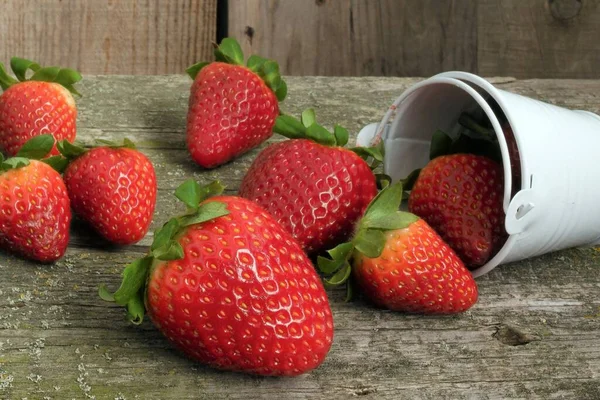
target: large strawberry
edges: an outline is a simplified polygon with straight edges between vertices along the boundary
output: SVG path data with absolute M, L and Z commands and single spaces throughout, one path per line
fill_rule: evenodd
M 58 146 L 61 151 L 70 161 L 64 172 L 64 178 L 74 212 L 93 227 L 98 233 L 111 242 L 123 245 L 136 243 L 144 237 L 151 224 L 156 202 L 157 185 L 154 167 L 147 157 L 136 149 L 132 142 L 125 139 L 123 146 L 105 142 L 105 145 L 88 150 L 65 141 L 59 142 Z
M 270 212 L 298 241 L 307 252 L 311 254 L 332 247 L 345 240 L 352 234 L 355 224 L 377 192 L 376 179 L 369 166 L 355 151 L 342 147 L 348 142 L 348 131 L 337 125 L 333 134 L 316 123 L 313 110 L 306 110 L 302 116 L 302 122 L 288 116 L 279 116 L 274 131 L 294 139 L 271 145 L 261 152 L 254 161 L 241 183 L 239 195 L 257 202 Z M 360 155 L 373 155 L 381 160 L 381 155 L 373 149 L 358 148 Z
M 503 193 L 504 187 L 503 171 L 500 164 L 486 157 L 470 154 L 452 154 L 434 158 L 421 171 L 411 191 L 408 204 L 410 211 L 427 221 L 456 252 L 470 269 L 483 265 L 501 248 L 507 237 L 504 227 Z
M 402 195 L 402 185 L 398 183 L 383 190 L 370 205 L 360 222 L 353 241 L 339 245 L 329 252 L 331 258 L 319 257 L 319 268 L 330 277 L 325 281 L 334 286 L 346 282 L 351 278 L 366 297 L 379 306 L 398 311 L 432 314 L 451 314 L 465 311 L 477 302 L 478 295 L 477 286 L 471 274 L 453 251 L 426 222 L 409 213 L 398 211 Z
M 71 93 L 78 94 L 73 85 L 81 79 L 79 73 L 70 69 L 62 69 L 58 67 L 47 67 L 43 68 L 38 64 L 28 60 L 17 58 L 11 58 L 11 67 L 18 80 L 9 76 L 0 63 L 0 86 L 5 91 L 0 97 L 0 149 L 10 156 L 15 155 L 26 142 L 33 137 L 44 134 L 52 134 L 56 141 L 65 139 L 71 142 L 75 140 L 77 111 L 75 102 Z M 50 155 L 58 155 L 57 147 L 53 145 Z M 33 74 L 28 79 L 27 75 L 30 70 Z
M 102 298 L 126 306 L 131 320 L 140 324 L 146 307 L 153 322 L 166 337 L 189 357 L 217 368 L 266 375 L 298 375 L 315 368 L 322 363 L 331 346 L 333 334 L 333 322 L 328 300 L 320 279 L 308 259 L 294 239 L 261 207 L 245 199 L 231 196 L 219 196 L 223 189 L 217 182 L 203 188 L 191 179 L 181 185 L 175 193 L 189 208 L 188 214 L 170 220 L 156 233 L 149 254 L 125 268 L 122 286 L 112 295 L 102 286 L 99 292 Z
M 225 38 L 215 50 L 216 62 L 209 63 L 205 62 L 193 65 L 187 71 L 194 81 L 191 90 L 187 121 L 187 142 L 190 153 L 195 162 L 206 168 L 211 168 L 225 163 L 259 145 L 272 135 L 272 129 L 279 111 L 278 100 L 282 102 L 287 92 L 287 86 L 280 76 L 278 64 L 274 61 L 265 59 L 252 55 L 245 66 L 242 50 L 234 39 Z
M 5 159 L 0 155 L 0 247 L 37 261 L 46 262 L 56 261 L 64 255 L 68 244 L 71 218 L 71 209 L 66 189 L 60 174 L 47 164 L 30 158 L 39 158 L 47 154 L 55 143 L 52 135 L 41 135 L 26 143 L 16 157 Z

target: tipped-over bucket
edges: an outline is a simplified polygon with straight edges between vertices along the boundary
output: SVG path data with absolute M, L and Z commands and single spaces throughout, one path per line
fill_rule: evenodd
M 500 264 L 523 259 L 570 247 L 600 243 L 600 117 L 590 112 L 569 110 L 498 89 L 481 77 L 463 72 L 447 72 L 432 77 L 409 88 L 390 107 L 379 124 L 370 124 L 360 131 L 357 142 L 360 146 L 374 145 L 383 139 L 386 153 L 384 171 L 395 180 L 405 178 L 412 170 L 425 166 L 429 160 L 429 145 L 434 132 L 440 128 L 451 135 L 459 130 L 458 118 L 464 112 L 483 111 L 489 119 L 497 136 L 502 156 L 505 183 L 503 207 L 506 214 L 505 227 L 509 237 L 499 252 L 484 265 L 473 271 L 474 276 L 485 274 Z M 512 166 L 507 140 L 517 143 L 518 161 Z M 507 129 L 513 132 L 514 137 L 507 138 Z M 513 182 L 514 176 L 521 177 Z

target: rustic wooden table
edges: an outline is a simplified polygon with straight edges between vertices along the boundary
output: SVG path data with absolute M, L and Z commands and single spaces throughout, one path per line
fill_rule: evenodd
M 345 304 L 339 291 L 331 294 L 336 329 L 334 343 L 326 362 L 318 369 L 302 377 L 285 379 L 263 378 L 216 371 L 190 361 L 172 349 L 148 321 L 138 328 L 125 322 L 122 309 L 100 301 L 96 289 L 101 282 L 117 287 L 123 265 L 142 254 L 151 240 L 148 236 L 138 245 L 117 249 L 96 238 L 82 223 L 74 223 L 68 255 L 54 265 L 39 265 L 2 253 L 0 257 L 0 399 L 77 399 L 320 398 L 411 399 L 600 398 L 600 252 L 594 249 L 573 249 L 501 267 L 478 279 L 480 302 L 463 315 L 448 317 L 422 317 L 378 310 L 361 301 Z M 172 195 L 174 188 L 189 176 L 205 182 L 218 177 L 228 185 L 228 193 L 234 193 L 258 149 L 219 169 L 206 171 L 192 163 L 185 149 L 184 130 L 190 80 L 183 76 L 138 77 L 122 76 L 87 77 L 79 87 L 84 96 L 79 102 L 79 139 L 91 145 L 96 138 L 121 140 L 125 136 L 135 141 L 154 163 L 158 177 L 158 202 L 153 227 L 163 224 L 171 214 L 183 211 Z M 355 133 L 366 123 L 378 121 L 390 102 L 418 79 L 382 78 L 308 78 L 289 78 L 290 93 L 282 108 L 295 114 L 312 105 L 325 125 L 342 124 Z M 568 107 L 600 112 L 600 81 L 535 80 L 521 81 L 503 78 L 493 80 L 502 88 Z

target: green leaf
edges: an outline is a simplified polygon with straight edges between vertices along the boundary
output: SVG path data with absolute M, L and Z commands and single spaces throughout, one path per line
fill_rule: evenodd
M 275 91 L 275 94 L 279 102 L 283 101 L 286 98 L 288 90 L 286 81 L 282 79 L 279 86 Z
M 81 95 L 74 86 L 75 83 L 79 82 L 82 78 L 81 74 L 77 71 L 67 68 L 63 68 L 59 70 L 57 77 L 53 81 L 61 85 L 71 92 L 71 93 L 81 97 Z
M 346 283 L 346 295 L 344 300 L 346 303 L 351 301 L 353 298 L 354 293 L 355 289 L 354 287 L 355 285 L 354 280 L 350 279 L 348 279 Z
M 311 139 L 316 142 L 328 146 L 335 146 L 336 143 L 335 136 L 321 125 L 314 123 L 306 129 L 306 137 Z
M 372 220 L 386 217 L 398 211 L 402 200 L 402 184 L 399 182 L 389 186 L 382 190 L 372 201 L 365 212 L 365 216 L 363 217 L 363 221 L 366 219 Z
M 263 64 L 268 60 L 257 55 L 252 55 L 248 58 L 247 63 L 247 67 L 251 70 L 255 72 L 258 72 L 261 68 Z
M 132 149 L 136 149 L 136 146 L 134 142 L 127 138 L 124 138 L 122 147 Z
M 190 225 L 202 223 L 222 216 L 227 215 L 230 213 L 227 209 L 225 203 L 216 201 L 212 201 L 203 204 L 199 207 L 196 213 L 183 217 L 181 221 L 181 226 L 185 227 Z
M 473 118 L 472 116 L 467 113 L 462 113 L 459 117 L 458 123 L 469 130 L 478 134 L 483 138 L 496 141 L 497 138 L 493 129 L 492 128 L 488 128 L 484 126 Z
M 392 179 L 389 175 L 381 173 L 377 174 L 375 174 L 376 183 L 378 190 L 382 190 L 388 187 L 392 183 Z
M 186 69 L 186 73 L 194 80 L 201 70 L 206 66 L 210 64 L 210 62 L 200 62 L 191 66 Z
M 62 155 L 68 159 L 72 159 L 76 158 L 86 152 L 86 149 L 80 145 L 76 143 L 72 143 L 65 139 L 57 142 L 57 149 Z
M 153 256 L 147 256 L 134 261 L 127 265 L 123 272 L 123 279 L 120 287 L 112 296 L 103 285 L 99 289 L 99 294 L 102 299 L 113 299 L 114 302 L 120 305 L 125 306 L 136 294 L 140 289 L 145 284 L 148 272 L 153 260 Z
M 30 162 L 29 159 L 21 157 L 12 157 L 3 161 L 0 167 L 3 170 L 15 169 L 23 167 L 29 165 Z
M 184 257 L 184 251 L 180 243 L 173 240 L 169 242 L 168 241 L 167 245 L 156 249 L 153 253 L 154 258 L 166 261 L 180 259 Z
M 282 82 L 281 76 L 278 63 L 272 60 L 268 60 L 264 63 L 263 63 L 258 73 L 273 92 L 277 93 L 277 91 Z
M 348 243 L 343 243 L 328 251 L 328 253 L 332 258 L 333 259 L 339 259 L 343 258 L 348 259 L 351 254 L 352 250 L 354 249 L 354 245 L 350 242 L 346 242 Z
M 396 213 L 384 216 L 377 217 L 369 219 L 365 218 L 362 223 L 362 227 L 368 228 L 388 230 L 394 230 L 407 228 L 410 225 L 420 219 L 415 215 L 407 212 L 397 211 Z
M 54 82 L 58 76 L 60 69 L 59 67 L 45 67 L 36 71 L 30 79 L 31 81 L 35 81 Z
M 358 234 L 353 241 L 356 249 L 367 257 L 372 258 L 376 258 L 380 256 L 384 248 L 386 239 L 385 240 L 385 235 L 382 231 L 373 229 L 364 229 L 360 230 Z
M 55 138 L 50 134 L 41 135 L 35 136 L 28 140 L 20 149 L 17 154 L 18 157 L 23 157 L 31 159 L 35 159 L 39 160 L 45 156 L 51 151 L 53 146 L 55 142 Z
M 144 316 L 145 312 L 144 297 L 144 292 L 143 287 L 137 294 L 130 299 L 126 306 L 127 312 L 127 317 L 129 321 L 136 325 L 140 325 L 143 321 Z
M 3 154 L 1 152 L 0 155 L 0 165 L 3 161 L 4 163 L 5 158 Z
M 306 129 L 302 123 L 297 119 L 291 116 L 285 115 L 279 115 L 276 119 L 273 131 L 277 133 L 290 139 L 304 138 L 306 135 Z
M 334 130 L 334 134 L 336 141 L 337 145 L 341 147 L 345 146 L 348 142 L 349 138 L 349 134 L 348 130 L 339 125 L 335 125 Z
M 35 73 L 41 68 L 39 64 L 33 61 L 17 57 L 13 57 L 10 62 L 11 68 L 13 72 L 19 81 L 23 81 L 27 80 L 27 71 L 30 70 Z
M 61 173 L 65 170 L 69 163 L 69 160 L 64 157 L 60 155 L 55 155 L 57 156 L 53 156 L 43 159 L 42 161 L 50 166 L 59 173 Z
M 193 210 L 197 209 L 202 199 L 204 191 L 198 182 L 193 179 L 188 179 L 177 188 L 175 192 L 175 196 L 186 205 L 189 209 Z
M 333 276 L 324 280 L 325 284 L 329 286 L 338 286 L 342 284 L 346 283 L 350 276 L 352 269 L 349 263 L 347 261 Z
M 14 84 L 19 83 L 18 80 L 15 79 L 9 75 L 8 74 L 5 69 L 3 64 L 1 62 L 0 64 L 0 86 L 3 90 L 7 90 L 8 88 Z
M 417 180 L 420 174 L 421 170 L 422 169 L 415 169 L 405 178 L 401 181 L 403 188 L 405 191 L 409 190 L 413 190 L 412 189 Z
M 110 302 L 115 302 L 114 295 L 114 294 L 109 291 L 105 284 L 101 284 L 98 289 L 98 293 L 100 298 L 105 301 Z
M 205 201 L 204 200 L 214 196 L 217 196 L 222 194 L 225 188 L 225 186 L 221 184 L 220 180 L 215 180 L 210 183 L 210 184 L 203 186 L 204 192 L 204 197 L 202 197 L 201 201 Z
M 305 128 L 309 128 L 312 125 L 316 123 L 316 117 L 314 109 L 310 108 L 305 110 L 304 110 L 301 115 L 301 121 Z
M 433 135 L 430 145 L 430 161 L 437 157 L 448 154 L 452 143 L 452 138 L 444 132 L 438 129 Z
M 383 155 L 377 147 L 355 147 L 350 149 L 352 151 L 359 155 L 362 158 L 366 161 L 368 161 L 369 157 L 371 157 L 375 160 L 379 162 L 383 162 Z
M 317 259 L 317 263 L 319 270 L 323 273 L 328 275 L 333 273 L 342 267 L 346 263 L 347 263 L 352 253 L 354 246 L 352 242 L 344 243 L 337 246 L 333 249 L 328 251 L 329 256 L 330 254 L 331 259 L 320 256 Z
M 244 59 L 242 50 L 239 44 L 235 39 L 231 38 L 224 38 L 221 42 L 219 46 L 215 50 L 215 56 L 218 61 L 226 62 L 231 64 L 242 65 L 244 64 Z
M 180 223 L 179 219 L 174 217 L 165 223 L 162 227 L 155 231 L 153 241 L 151 247 L 151 253 L 158 249 L 162 247 L 168 247 L 169 243 L 180 228 Z

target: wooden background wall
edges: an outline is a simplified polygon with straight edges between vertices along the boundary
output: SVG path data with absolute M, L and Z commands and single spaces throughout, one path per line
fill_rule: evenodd
M 75 67 L 88 74 L 151 74 L 182 73 L 189 64 L 211 58 L 211 42 L 225 34 L 238 38 L 246 51 L 277 59 L 281 64 L 283 72 L 290 75 L 355 75 L 424 76 L 451 69 L 471 71 L 485 76 L 508 75 L 520 78 L 600 78 L 600 0 L 108 0 L 0 0 L 0 62 L 7 62 L 12 55 L 34 58 L 44 63 Z
M 0 0 L 0 62 L 8 63 L 11 56 L 19 56 L 39 61 L 44 65 L 57 65 L 76 68 L 83 73 L 92 74 L 156 74 L 181 73 L 188 66 L 212 55 L 211 41 L 216 40 L 216 0 Z

